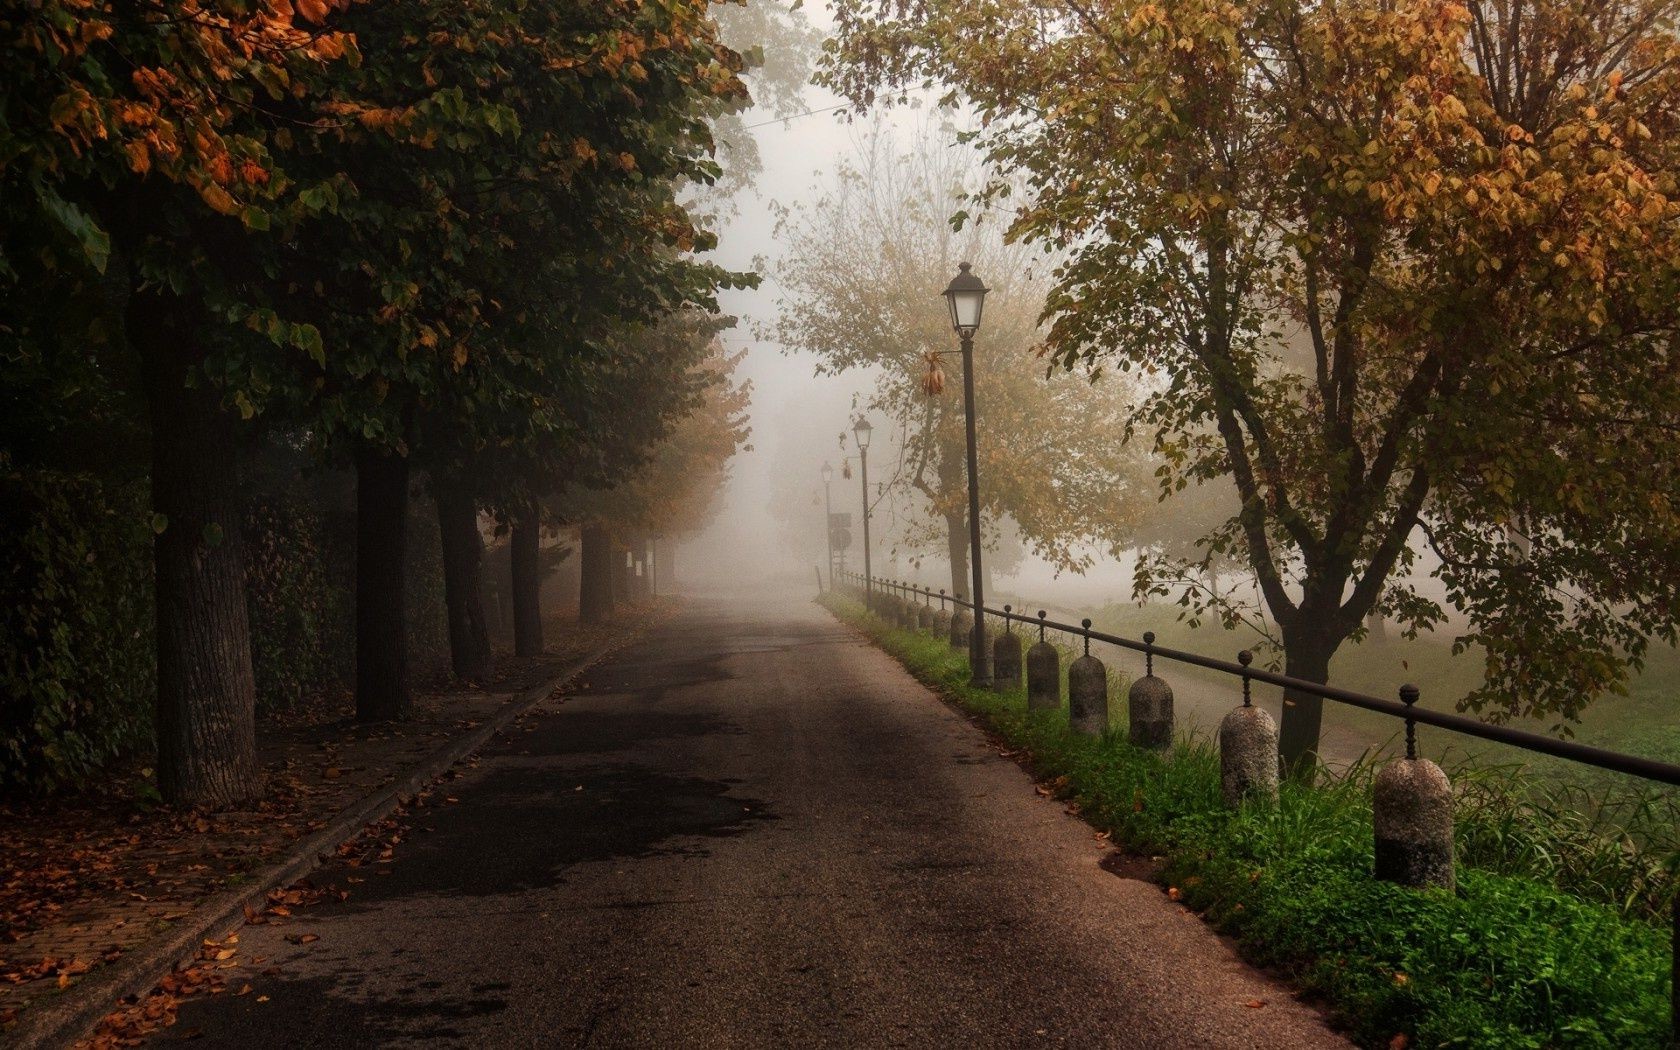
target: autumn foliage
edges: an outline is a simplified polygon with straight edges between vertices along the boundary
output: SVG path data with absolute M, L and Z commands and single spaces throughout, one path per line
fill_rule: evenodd
M 246 609 L 247 545 L 269 559 L 276 550 L 246 514 L 253 449 L 277 448 L 333 472 L 354 467 L 361 515 L 351 579 L 333 581 L 355 600 L 355 657 L 363 718 L 398 718 L 406 709 L 406 639 L 402 617 L 409 492 L 423 483 L 438 493 L 449 581 L 475 581 L 480 510 L 517 523 L 543 513 L 544 500 L 581 480 L 611 486 L 614 466 L 638 463 L 697 402 L 603 397 L 623 376 L 617 348 L 676 317 L 708 318 L 718 289 L 752 280 L 697 259 L 717 238 L 685 207 L 680 194 L 718 179 L 711 124 L 748 104 L 742 56 L 726 46 L 704 0 L 462 4 L 376 0 L 148 0 L 137 5 L 88 0 L 46 0 L 0 13 L 0 282 L 0 387 L 8 404 L 32 406 L 7 432 L 0 463 L 25 508 L 55 505 L 42 487 L 57 478 L 104 478 L 152 489 L 137 528 L 151 537 L 155 621 L 156 685 L 159 783 L 172 802 L 240 803 L 255 785 L 251 724 L 258 697 L 251 616 L 266 630 L 287 615 L 260 602 Z M 24 749 L 94 726 L 86 702 L 59 702 L 50 688 L 3 722 Z M 17 535 L 38 537 L 16 563 L 22 578 L 52 580 L 39 563 L 58 549 L 29 519 Z M 661 345 L 639 358 L 646 369 L 687 371 L 694 358 Z M 449 607 L 475 623 L 459 585 Z M 86 749 L 90 766 L 109 756 L 104 744 Z M 100 457 L 100 445 L 134 453 Z
M 942 83 L 979 113 L 977 140 L 1004 176 L 981 199 L 1025 183 L 1027 200 L 1011 209 L 1015 236 L 1071 249 L 1048 300 L 1049 352 L 1066 367 L 1104 367 L 1144 375 L 1158 388 L 1131 421 L 1164 460 L 1163 491 L 1228 476 L 1239 492 L 1226 524 L 1203 538 L 1209 556 L 1238 555 L 1253 573 L 1291 673 L 1322 682 L 1333 654 L 1375 609 L 1414 631 L 1443 627 L 1487 655 L 1486 685 L 1459 702 L 1500 715 L 1549 714 L 1567 724 L 1597 692 L 1620 689 L 1652 639 L 1674 640 L 1680 602 L 1680 520 L 1673 500 L 1680 376 L 1673 353 L 1680 324 L 1680 40 L 1669 0 L 1300 4 L 1288 0 L 971 4 L 938 0 L 847 0 L 827 80 L 862 107 L 892 103 L 906 86 Z M 1317 746 L 1319 701 L 1303 693 L 1285 709 L 1284 750 L 1298 762 Z M 1168 593 L 1185 568 L 1169 561 L 1140 576 L 1140 595 Z

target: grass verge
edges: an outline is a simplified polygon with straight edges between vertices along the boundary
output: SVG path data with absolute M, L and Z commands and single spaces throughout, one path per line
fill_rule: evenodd
M 1011 746 L 1028 754 L 1034 771 L 1120 847 L 1164 858 L 1163 878 L 1211 924 L 1234 937 L 1247 958 L 1287 973 L 1304 992 L 1322 999 L 1359 1044 L 1376 1047 L 1660 1047 L 1668 1045 L 1670 955 L 1667 931 L 1615 904 L 1580 898 L 1548 878 L 1460 863 L 1457 892 L 1409 890 L 1371 879 L 1370 768 L 1316 787 L 1285 784 L 1277 805 L 1229 811 L 1220 799 L 1217 756 L 1206 742 L 1184 739 L 1165 757 L 1130 747 L 1122 731 L 1094 740 L 1069 733 L 1065 711 L 1028 714 L 1021 690 L 1002 693 L 968 687 L 966 657 L 940 638 L 888 626 L 848 598 L 830 593 L 823 601 L 838 618 L 859 628 L 921 680 L 970 711 Z M 1495 806 L 1471 820 L 1509 819 L 1511 810 Z M 1484 833 L 1475 822 L 1459 836 L 1475 843 Z

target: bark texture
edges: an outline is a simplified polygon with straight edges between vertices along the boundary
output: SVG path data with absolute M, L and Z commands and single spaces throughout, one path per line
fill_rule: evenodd
M 478 525 L 478 507 L 471 488 L 462 479 L 442 476 L 436 478 L 435 491 L 440 531 L 449 637 L 453 673 L 460 679 L 483 682 L 488 679 L 492 664 L 492 648 L 483 602 L 483 544 Z
M 356 656 L 356 718 L 363 722 L 402 720 L 410 716 L 412 705 L 408 679 L 405 609 L 405 576 L 409 459 L 385 450 L 366 448 L 357 453 Z
M 520 656 L 537 656 L 543 653 L 543 638 L 541 610 L 540 527 L 535 517 L 521 517 L 514 520 L 511 527 L 510 545 L 515 653 Z
M 159 789 L 166 801 L 179 806 L 225 807 L 248 800 L 258 783 L 254 723 L 254 685 L 247 614 L 234 423 L 221 408 L 219 394 L 199 380 L 189 388 L 190 373 L 200 360 L 193 324 L 180 300 L 165 293 L 135 289 L 127 305 L 127 328 L 140 354 L 152 419 L 152 490 L 154 510 L 163 525 L 154 542 L 157 664 L 156 731 Z
M 582 527 L 580 538 L 580 593 L 579 598 L 580 620 L 587 623 L 600 623 L 611 617 L 614 607 L 611 557 L 613 548 L 610 532 L 603 525 L 591 524 Z
M 1323 699 L 1315 694 L 1293 689 L 1285 689 L 1279 741 L 1280 753 L 1285 771 L 1295 779 L 1311 779 L 1317 759 L 1322 720 Z M 1329 637 L 1303 630 L 1285 631 L 1285 674 L 1322 685 L 1328 681 L 1328 668 L 1336 644 Z

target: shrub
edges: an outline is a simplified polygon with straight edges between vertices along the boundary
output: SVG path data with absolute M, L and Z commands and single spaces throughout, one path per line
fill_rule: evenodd
M 38 792 L 80 782 L 115 757 L 150 743 L 155 659 L 152 632 L 151 534 L 148 496 L 143 482 L 106 482 L 87 475 L 11 469 L 0 459 L 0 625 L 0 793 Z

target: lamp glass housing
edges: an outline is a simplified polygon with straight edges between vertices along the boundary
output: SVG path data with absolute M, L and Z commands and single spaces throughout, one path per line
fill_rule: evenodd
M 873 428 L 866 419 L 859 418 L 854 427 L 854 433 L 859 450 L 866 450 L 869 446 Z
M 960 263 L 959 273 L 943 293 L 947 300 L 954 329 L 961 334 L 972 335 L 980 328 L 985 296 L 989 290 L 979 278 L 972 273 L 970 263 Z

